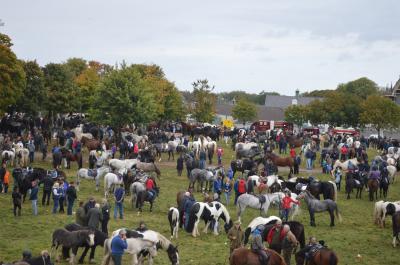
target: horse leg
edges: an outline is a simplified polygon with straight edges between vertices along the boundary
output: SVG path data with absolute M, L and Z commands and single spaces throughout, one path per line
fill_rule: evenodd
M 334 223 L 334 214 L 333 209 L 330 209 L 329 212 L 331 221 L 330 225 L 332 228 L 335 224 Z
M 89 247 L 85 247 L 81 255 L 81 256 L 78 261 L 79 264 L 83 264 L 84 259 L 89 249 Z M 93 251 L 91 251 L 90 256 L 91 256 Z
M 316 226 L 315 221 L 315 215 L 313 210 L 309 210 L 310 218 L 310 225 L 315 227 Z
M 152 212 L 153 202 L 153 200 L 152 200 L 148 203 L 150 203 L 150 212 Z

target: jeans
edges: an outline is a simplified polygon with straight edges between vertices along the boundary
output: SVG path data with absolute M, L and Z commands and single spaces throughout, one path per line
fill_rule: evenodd
M 118 218 L 117 217 L 117 211 L 119 210 L 120 219 L 123 219 L 123 203 L 121 202 L 115 202 L 114 213 L 114 219 Z
M 311 158 L 307 158 L 306 163 L 308 164 L 306 165 L 308 170 L 311 170 L 312 168 L 312 159 Z
M 122 255 L 117 255 L 113 254 L 111 255 L 115 265 L 121 265 L 122 257 Z
M 74 202 L 74 199 L 68 199 L 67 214 L 68 215 L 72 215 L 72 210 Z
M 60 207 L 59 211 L 60 213 L 64 213 L 64 203 L 65 197 L 60 197 L 59 200 L 59 209 Z
M 37 200 L 33 200 L 31 201 L 32 203 L 32 209 L 33 215 L 36 215 L 34 216 L 38 215 L 38 213 Z
M 50 197 L 51 193 L 51 189 L 50 191 L 43 190 L 42 201 L 42 206 L 44 206 L 47 200 L 47 205 L 49 205 Z
M 205 160 L 199 160 L 199 168 L 201 169 L 205 169 L 205 162 L 206 164 Z
M 287 221 L 286 222 L 288 221 L 289 213 L 290 209 L 283 209 L 282 211 L 283 221 Z
M 4 191 L 4 193 L 7 193 L 8 192 L 8 188 L 9 184 L 7 183 L 3 183 Z
M 230 197 L 231 192 L 224 192 L 226 201 L 226 206 L 228 206 L 229 205 Z
M 34 159 L 34 152 L 30 152 L 29 155 L 29 159 L 30 163 L 33 163 Z
M 55 214 L 56 214 L 59 206 L 59 199 L 57 198 L 58 199 L 54 199 L 54 204 L 52 213 Z
M 218 156 L 217 159 L 218 157 L 218 165 L 221 165 L 222 163 L 222 156 Z
M 19 204 L 14 204 L 13 213 L 14 211 L 14 216 L 17 216 L 17 208 L 18 210 L 18 216 L 21 216 L 21 205 Z

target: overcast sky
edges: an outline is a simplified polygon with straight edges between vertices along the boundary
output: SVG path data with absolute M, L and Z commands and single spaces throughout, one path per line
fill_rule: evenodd
M 382 86 L 396 82 L 400 74 L 400 0 L 319 0 L 269 1 L 203 0 L 199 1 L 181 0 L 125 0 L 34 0 L 0 0 L 0 18 L 5 24 L 0 30 L 12 37 L 17 57 L 24 59 L 37 59 L 41 65 L 51 62 L 62 62 L 71 56 L 113 64 L 125 60 L 129 63 L 155 63 L 163 68 L 169 80 L 174 81 L 180 90 L 190 89 L 193 80 L 205 78 L 215 85 L 217 91 L 242 90 L 249 92 L 276 91 L 282 94 L 292 95 L 297 87 L 301 92 L 317 89 L 333 89 L 340 83 L 366 76 Z

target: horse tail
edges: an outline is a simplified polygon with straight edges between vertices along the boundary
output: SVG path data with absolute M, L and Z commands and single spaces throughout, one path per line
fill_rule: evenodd
M 244 236 L 244 245 L 246 246 L 249 240 L 250 235 L 251 231 L 251 229 L 252 228 L 248 227 L 245 229 Z
M 106 239 L 104 242 L 104 256 L 102 261 L 102 265 L 108 265 L 110 261 L 111 256 L 110 254 L 109 243 L 108 243 L 110 239 Z
M 342 221 L 343 220 L 338 208 L 338 207 L 336 204 L 335 211 L 335 212 L 339 222 L 341 223 Z
M 334 252 L 332 251 L 330 255 L 329 261 L 329 265 L 337 265 L 338 263 L 338 258 Z
M 332 181 L 328 181 L 333 187 L 334 194 L 333 195 L 333 199 L 336 203 L 337 199 L 337 188 L 336 184 Z

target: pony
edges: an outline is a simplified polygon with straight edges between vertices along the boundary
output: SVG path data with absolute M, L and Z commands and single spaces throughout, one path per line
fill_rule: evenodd
M 338 159 L 339 160 L 336 160 L 331 171 L 331 174 L 334 178 L 334 173 L 337 167 L 340 167 L 343 171 L 347 171 L 349 168 L 350 163 L 351 165 L 356 166 L 360 163 L 357 158 L 352 158 L 354 159 L 345 160 L 347 161 L 342 162 Z
M 159 169 L 155 164 L 156 163 L 146 163 L 138 161 L 130 168 L 133 169 L 137 169 L 141 170 L 145 172 L 155 172 L 157 176 L 158 179 L 160 179 L 161 175 L 161 173 Z
M 174 152 L 175 152 L 177 147 L 180 143 L 180 140 L 179 139 L 175 139 L 177 140 L 170 141 L 167 143 L 168 147 L 168 162 L 170 159 L 172 155 L 172 157 L 173 161 L 174 159 Z
M 257 143 L 250 142 L 252 143 L 236 143 L 235 145 L 235 149 L 236 159 L 248 158 L 252 158 L 261 153 L 261 151 Z
M 104 177 L 104 187 L 105 197 L 107 197 L 109 192 L 111 189 L 111 187 L 113 187 L 118 184 L 124 184 L 124 179 L 123 175 L 126 174 L 127 170 L 126 169 L 122 169 L 118 171 L 118 175 L 114 173 L 110 172 L 105 174 Z
M 160 188 L 156 187 L 154 189 L 156 193 L 153 195 L 150 194 L 147 190 L 139 191 L 137 194 L 137 200 L 136 204 L 138 209 L 139 207 L 139 213 L 142 212 L 142 208 L 144 204 L 145 200 L 146 201 L 150 203 L 150 212 L 152 212 L 153 205 L 154 201 L 158 195 L 159 193 L 159 189 Z
M 115 159 L 110 159 L 109 161 L 109 165 L 112 170 L 130 169 L 139 161 L 136 159 L 127 159 L 123 160 Z
M 307 265 L 336 265 L 340 262 L 336 254 L 331 250 L 327 248 L 323 248 L 321 249 L 320 249 L 313 255 L 309 258 Z M 296 265 L 303 265 L 305 260 L 305 253 L 304 253 L 300 251 L 296 253 L 295 257 L 296 263 Z
M 255 253 L 249 249 L 242 247 L 235 249 L 232 253 L 229 260 L 229 264 L 232 265 L 263 265 L 260 261 L 259 256 Z M 264 250 L 268 253 L 269 258 L 268 265 L 286 265 L 286 263 L 283 258 L 283 257 L 273 250 L 269 249 Z
M 23 167 L 27 167 L 29 163 L 29 150 L 26 148 L 18 148 L 18 146 L 15 150 L 15 158 L 17 159 L 17 163 L 21 166 Z
M 132 183 L 130 187 L 131 199 L 132 208 L 138 208 L 137 199 L 137 194 L 142 191 L 145 191 L 146 189 L 144 182 L 138 181 L 136 181 Z
M 362 189 L 363 191 L 364 182 L 362 178 L 357 178 L 355 174 L 351 172 L 348 172 L 346 175 L 346 187 L 347 199 L 350 199 L 350 194 L 353 190 L 353 188 L 357 188 L 356 197 L 361 199 Z
M 299 222 L 295 221 L 287 221 L 289 222 L 284 222 L 281 224 L 285 225 L 285 224 L 289 225 L 291 233 L 292 232 L 293 233 L 300 244 L 300 247 L 303 248 L 305 247 L 305 232 L 304 225 Z M 262 239 L 264 240 L 267 238 L 269 231 L 273 228 L 274 224 L 272 223 L 264 225 L 263 224 L 264 228 L 261 233 L 262 235 Z
M 397 171 L 397 168 L 395 166 L 389 165 L 385 168 L 387 168 L 389 174 L 388 178 L 389 176 L 389 182 L 392 184 L 394 184 L 395 180 L 395 176 Z
M 337 187 L 335 183 L 331 181 L 325 182 L 315 181 L 313 181 L 307 185 L 307 190 L 309 190 L 311 194 L 319 200 L 320 199 L 320 195 L 322 192 L 324 200 L 325 199 L 330 199 L 334 201 L 338 200 L 337 199 Z
M 15 152 L 11 150 L 4 150 L 1 155 L 2 161 L 3 163 L 6 162 L 10 161 L 10 165 L 13 166 L 14 166 L 15 163 L 14 159 L 15 161 Z
M 392 202 L 388 202 L 390 201 L 385 202 L 381 200 L 375 203 L 373 215 L 374 217 L 374 223 L 381 226 L 383 228 L 385 224 L 385 219 L 387 214 L 392 215 L 397 211 L 400 211 L 400 201 Z
M 275 216 L 271 216 L 266 218 L 262 217 L 257 217 L 252 220 L 248 225 L 244 232 L 244 244 L 245 246 L 248 242 L 249 237 L 251 233 L 257 226 L 262 225 L 274 224 L 278 221 L 282 221 L 281 220 L 279 217 Z
M 393 247 L 396 247 L 397 243 L 397 241 L 400 241 L 400 211 L 399 211 L 394 214 L 393 213 L 392 220 L 392 224 L 393 238 L 392 243 Z
M 246 208 L 247 207 L 248 207 L 260 210 L 260 215 L 266 215 L 268 210 L 271 203 L 276 203 L 280 202 L 283 197 L 282 193 L 277 193 L 260 195 L 259 197 L 256 196 L 251 194 L 245 193 L 239 196 L 237 200 L 237 216 L 239 221 L 241 220 L 241 216 Z
M 373 201 L 374 199 L 374 192 L 375 194 L 375 200 L 377 200 L 377 192 L 379 187 L 379 183 L 377 179 L 369 179 L 367 183 L 368 185 L 369 197 L 370 201 Z
M 207 154 L 209 161 L 210 164 L 212 164 L 212 160 L 214 155 L 216 152 L 217 148 L 217 144 L 216 142 L 211 140 L 211 141 L 208 142 L 207 147 Z
M 93 246 L 95 244 L 94 241 L 95 235 L 93 231 L 89 230 L 83 230 L 75 231 L 71 232 L 65 229 L 57 229 L 52 233 L 52 237 L 51 254 L 55 247 L 56 251 L 61 244 L 64 247 L 70 248 L 73 250 L 70 254 L 70 261 L 69 259 L 70 264 L 74 264 L 74 257 L 76 256 L 78 248 L 83 245 Z
M 64 167 L 68 169 L 70 169 L 71 163 L 71 161 L 77 162 L 78 166 L 78 169 L 82 168 L 82 153 L 80 152 L 78 152 L 74 154 L 69 150 L 68 150 L 65 148 L 61 148 L 62 158 L 63 158 L 65 162 Z
M 81 142 L 83 146 L 87 147 L 87 148 L 89 152 L 93 150 L 101 150 L 101 142 L 98 140 L 94 139 L 90 139 L 84 136 L 82 136 Z
M 106 233 L 104 233 L 97 229 L 95 229 L 94 232 L 94 245 L 90 246 L 88 244 L 84 244 L 83 247 L 86 247 L 85 248 L 81 255 L 78 262 L 82 264 L 86 255 L 90 248 L 90 259 L 89 257 L 90 262 L 94 262 L 95 250 L 97 246 L 99 246 L 103 247 L 105 241 L 108 237 Z M 78 225 L 78 224 L 73 223 L 65 226 L 64 228 L 70 232 L 75 231 L 85 230 L 89 230 L 89 228 Z M 69 248 L 65 247 L 64 246 L 62 250 L 63 254 L 63 258 L 68 258 Z
M 278 166 L 285 167 L 289 167 L 290 171 L 289 172 L 288 178 L 290 178 L 290 177 L 293 172 L 294 161 L 293 158 L 289 157 L 280 157 L 274 153 L 272 152 L 267 152 L 265 155 L 264 159 L 270 159 L 274 165 L 278 167 Z
M 226 234 L 233 225 L 233 223 L 231 219 L 228 211 L 224 205 L 219 202 L 214 201 L 210 203 L 197 202 L 193 205 L 190 211 L 189 220 L 186 229 L 187 232 L 192 233 L 192 237 L 200 236 L 198 229 L 198 225 L 201 219 L 205 221 L 205 227 L 203 231 L 205 233 L 207 233 L 209 225 L 213 222 L 214 228 L 213 226 L 213 231 L 214 235 L 218 235 L 218 227 L 217 225 L 220 218 L 225 221 L 224 227 Z
M 385 200 L 386 200 L 389 187 L 390 183 L 388 173 L 386 169 L 383 170 L 386 171 L 386 174 L 382 174 L 382 177 L 379 184 L 380 196 L 381 199 L 382 195 L 383 194 Z
M 258 163 L 255 161 L 254 160 L 245 158 L 246 159 L 240 160 L 235 160 L 231 161 L 231 168 L 233 172 L 233 176 L 235 175 L 237 171 L 241 172 L 242 174 L 247 170 L 252 172 L 256 172 L 257 171 Z
M 77 171 L 77 175 L 76 180 L 77 185 L 76 188 L 79 192 L 80 180 L 82 178 L 95 180 L 96 184 L 96 191 L 100 190 L 99 189 L 100 183 L 100 179 L 104 177 L 105 175 L 106 174 L 110 172 L 110 168 L 105 166 L 95 169 L 88 169 L 82 168 Z
M 33 258 L 31 258 L 25 261 L 22 261 L 13 263 L 13 265 L 52 265 L 53 263 L 51 260 L 51 258 L 45 249 L 41 252 L 41 256 Z
M 214 180 L 214 175 L 210 170 L 196 168 L 192 170 L 191 171 L 189 179 L 189 185 L 188 189 L 193 188 L 197 180 L 198 183 L 197 188 L 198 193 L 199 191 L 199 186 L 201 189 L 201 191 L 204 191 L 204 182 L 210 182 Z
M 180 221 L 179 211 L 178 209 L 174 207 L 170 207 L 168 213 L 168 220 L 170 225 L 171 233 L 171 239 L 175 238 L 178 239 L 179 219 Z
M 335 225 L 334 221 L 335 217 L 334 212 L 335 212 L 337 217 L 341 223 L 342 218 L 339 212 L 337 204 L 335 201 L 328 199 L 321 201 L 315 198 L 309 191 L 305 190 L 299 194 L 298 199 L 300 199 L 304 198 L 307 205 L 310 216 L 310 225 L 312 226 L 316 226 L 315 221 L 315 213 L 327 211 L 329 212 L 331 221 L 330 224 L 331 227 Z

